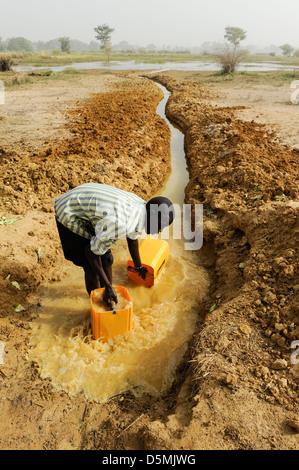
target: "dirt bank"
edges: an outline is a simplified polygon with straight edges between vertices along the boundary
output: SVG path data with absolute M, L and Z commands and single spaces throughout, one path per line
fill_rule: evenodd
M 191 180 L 186 191 L 186 202 L 204 204 L 204 244 L 199 254 L 199 262 L 209 270 L 212 283 L 211 291 L 203 306 L 206 319 L 192 340 L 186 360 L 179 369 L 177 381 L 168 395 L 158 400 L 145 396 L 136 402 L 129 393 L 112 399 L 104 405 L 87 402 L 83 395 L 70 399 L 66 393 L 55 390 L 47 380 L 41 380 L 35 367 L 26 360 L 30 320 L 38 314 L 37 287 L 62 276 L 64 265 L 53 219 L 52 200 L 56 195 L 86 181 L 111 183 L 147 198 L 159 188 L 169 171 L 169 131 L 163 120 L 154 114 L 162 93 L 155 84 L 134 74 L 122 73 L 108 75 L 94 73 L 71 82 L 65 81 L 66 99 L 58 110 L 54 83 L 23 88 L 27 100 L 40 92 L 40 104 L 45 99 L 44 111 L 49 117 L 54 110 L 60 123 L 53 135 L 48 135 L 49 120 L 41 120 L 38 134 L 34 133 L 35 120 L 30 127 L 30 109 L 22 99 L 16 104 L 15 113 L 22 109 L 25 114 L 24 140 L 20 143 L 16 135 L 3 140 L 8 111 L 4 110 L 1 125 L 1 215 L 0 249 L 1 269 L 0 338 L 6 346 L 5 364 L 0 365 L 0 395 L 1 399 L 0 448 L 9 449 L 299 449 L 296 425 L 298 418 L 298 369 L 291 361 L 290 343 L 298 338 L 298 152 L 282 145 L 260 124 L 239 118 L 240 107 L 215 104 L 219 99 L 215 90 L 188 79 L 181 79 L 180 74 L 160 74 L 157 79 L 173 92 L 167 108 L 168 116 L 182 128 L 186 135 L 185 145 Z M 47 93 L 48 86 L 52 86 L 53 102 Z M 97 93 L 88 99 L 88 89 Z
M 163 95 L 160 89 L 152 82 L 120 72 L 117 76 L 88 75 L 87 80 L 90 91 L 102 91 L 86 96 L 86 82 L 65 81 L 63 87 L 67 88 L 66 99 L 58 112 L 54 89 L 60 97 L 61 82 L 56 89 L 53 82 L 23 87 L 24 100 L 21 100 L 22 90 L 7 90 L 6 102 L 15 101 L 14 110 L 4 108 L 0 132 L 2 140 L 0 160 L 1 224 L 0 247 L 1 273 L 1 314 L 0 325 L 1 339 L 5 344 L 5 363 L 1 368 L 1 448 L 65 447 L 68 437 L 64 436 L 62 443 L 52 439 L 48 426 L 43 431 L 39 431 L 41 417 L 48 408 L 52 414 L 54 401 L 62 417 L 65 412 L 67 400 L 66 395 L 61 401 L 59 392 L 47 393 L 51 398 L 50 403 L 46 403 L 44 391 L 48 384 L 39 380 L 31 364 L 26 361 L 29 321 L 36 315 L 39 302 L 35 290 L 49 280 L 54 281 L 63 275 L 64 263 L 53 216 L 53 198 L 62 193 L 80 184 L 89 181 L 107 183 L 136 193 L 146 199 L 156 192 L 170 172 L 170 131 L 164 120 L 156 115 L 156 108 Z M 8 119 L 9 113 L 25 113 L 22 131 L 27 139 L 20 142 L 17 135 L 9 134 L 11 123 Z M 40 133 L 35 133 L 36 120 L 32 115 L 32 108 L 26 104 L 32 100 L 36 100 L 36 93 L 40 95 L 39 109 L 42 116 L 39 125 L 43 131 L 44 139 L 42 143 Z M 52 112 L 61 124 L 49 139 L 48 132 L 49 120 Z M 18 95 L 18 101 L 9 94 Z M 78 101 L 81 89 L 83 98 Z M 73 430 L 71 426 L 70 432 L 73 437 Z M 49 438 L 52 444 L 46 444 Z M 33 423 L 28 428 L 28 421 Z
M 203 425 L 207 427 L 211 448 L 219 445 L 212 423 L 217 422 L 228 442 L 237 440 L 242 448 L 256 448 L 256 437 L 260 438 L 259 448 L 297 446 L 297 440 L 291 438 L 292 432 L 288 424 L 288 416 L 296 417 L 298 410 L 298 367 L 291 363 L 291 343 L 299 338 L 298 319 L 298 243 L 299 237 L 298 214 L 298 151 L 280 144 L 264 126 L 251 121 L 240 120 L 235 107 L 215 107 L 210 103 L 218 97 L 196 83 L 177 80 L 166 76 L 158 76 L 155 78 L 173 91 L 167 107 L 167 115 L 184 130 L 186 154 L 191 178 L 186 190 L 186 202 L 204 204 L 204 246 L 198 258 L 210 268 L 213 281 L 211 295 L 207 302 L 207 314 L 205 323 L 194 339 L 195 358 L 192 362 L 189 377 L 197 391 L 195 408 L 186 435 L 193 435 L 193 442 L 200 442 Z

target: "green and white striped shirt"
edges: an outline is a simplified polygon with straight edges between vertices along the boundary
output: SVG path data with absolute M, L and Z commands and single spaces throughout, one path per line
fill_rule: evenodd
M 117 239 L 124 238 L 136 239 L 141 235 L 145 222 L 146 211 L 145 206 L 146 202 L 135 194 L 104 184 L 92 183 L 86 183 L 75 188 L 60 196 L 54 200 L 54 208 L 56 217 L 58 221 L 73 232 L 90 240 L 90 248 L 92 252 L 98 255 L 104 255 L 108 250 Z

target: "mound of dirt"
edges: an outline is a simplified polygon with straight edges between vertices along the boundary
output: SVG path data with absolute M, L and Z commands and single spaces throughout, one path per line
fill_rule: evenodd
M 32 209 L 52 210 L 52 202 L 54 197 L 86 181 L 107 183 L 135 192 L 142 197 L 147 197 L 158 189 L 170 171 L 169 130 L 165 123 L 155 112 L 158 103 L 163 96 L 161 91 L 149 82 L 141 85 L 136 93 L 129 84 L 122 84 L 122 90 L 93 95 L 88 102 L 83 104 L 77 103 L 75 109 L 66 111 L 67 129 L 73 136 L 49 143 L 39 152 L 27 155 L 18 155 L 9 149 L 2 149 L 0 157 L 1 172 L 0 181 L 3 199 L 0 207 L 2 211 L 20 214 Z
M 46 381 L 42 382 L 26 358 L 29 322 L 37 313 L 39 302 L 36 292 L 38 287 L 61 278 L 65 267 L 53 212 L 53 198 L 82 183 L 89 182 L 101 182 L 134 192 L 146 199 L 156 192 L 170 172 L 170 131 L 164 120 L 156 115 L 156 108 L 163 95 L 160 89 L 150 81 L 128 76 L 123 73 L 111 80 L 111 86 L 106 92 L 92 95 L 88 101 L 68 101 L 62 108 L 61 122 L 67 123 L 61 128 L 61 138 L 50 141 L 44 128 L 44 144 L 40 147 L 40 134 L 36 136 L 36 144 L 32 138 L 30 147 L 21 153 L 2 144 L 0 155 L 0 228 L 0 286 L 1 290 L 0 311 L 0 336 L 5 345 L 5 364 L 1 366 L 0 375 L 1 405 L 0 448 L 32 448 L 34 441 L 39 448 L 48 446 L 41 443 L 48 440 L 48 429 L 40 434 L 38 416 L 34 417 L 37 410 L 44 411 L 44 406 L 31 405 L 50 395 Z M 58 409 L 63 413 L 67 397 L 61 400 L 56 391 Z M 35 88 L 26 88 L 26 101 L 36 92 Z M 96 83 L 102 77 L 93 76 L 88 78 L 92 90 L 92 78 Z M 47 93 L 46 88 L 38 89 L 40 93 Z M 34 424 L 25 429 L 31 418 Z M 41 150 L 31 152 L 37 144 Z M 19 101 L 22 110 L 25 105 Z M 79 94 L 74 90 L 75 99 Z M 49 403 L 49 411 L 53 406 Z
M 210 270 L 213 281 L 210 296 L 206 303 L 206 318 L 193 343 L 196 357 L 192 359 L 189 377 L 197 404 L 193 409 L 193 416 L 186 435 L 190 436 L 193 426 L 193 438 L 200 441 L 201 425 L 212 419 L 216 408 L 218 413 L 218 428 L 223 427 L 230 440 L 237 440 L 241 448 L 255 448 L 256 432 L 262 439 L 260 447 L 267 446 L 267 433 L 262 430 L 262 423 L 272 422 L 265 416 L 255 419 L 258 406 L 269 410 L 268 403 L 275 405 L 270 413 L 277 413 L 281 420 L 278 426 L 280 430 L 270 446 L 281 444 L 288 433 L 285 411 L 296 414 L 298 410 L 298 387 L 299 369 L 291 360 L 292 342 L 299 339 L 298 316 L 299 279 L 298 274 L 298 245 L 299 237 L 298 214 L 298 153 L 277 143 L 264 126 L 251 122 L 243 122 L 236 118 L 234 108 L 217 108 L 210 105 L 210 95 L 196 83 L 184 83 L 160 74 L 154 78 L 173 91 L 167 106 L 167 117 L 184 129 L 186 154 L 191 178 L 186 190 L 186 202 L 204 204 L 204 245 L 199 258 Z M 246 414 L 240 413 L 240 404 L 246 401 Z M 212 440 L 217 447 L 217 438 Z M 296 446 L 295 439 L 290 445 Z

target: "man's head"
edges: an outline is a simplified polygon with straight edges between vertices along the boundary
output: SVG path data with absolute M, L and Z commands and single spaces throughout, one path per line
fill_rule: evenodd
M 156 234 L 162 231 L 166 227 L 170 225 L 173 221 L 175 215 L 174 208 L 171 201 L 168 198 L 160 196 L 161 197 L 155 197 L 149 200 L 146 205 L 146 216 L 145 229 L 147 234 Z

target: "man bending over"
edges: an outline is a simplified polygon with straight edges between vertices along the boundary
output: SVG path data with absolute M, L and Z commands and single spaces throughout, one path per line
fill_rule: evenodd
M 54 208 L 58 230 L 65 258 L 84 269 L 86 289 L 90 296 L 91 291 L 100 287 L 105 288 L 104 299 L 109 306 L 113 300 L 117 304 L 117 297 L 112 285 L 112 272 L 113 256 L 111 252 L 111 246 L 119 239 L 126 238 L 129 251 L 136 269 L 141 277 L 145 278 L 147 270 L 142 264 L 139 252 L 139 238 L 144 228 L 147 234 L 160 233 L 164 228 L 172 223 L 174 218 L 174 209 L 170 200 L 164 197 L 154 197 L 147 202 L 134 194 L 108 185 L 95 183 L 85 183 L 54 199 Z

